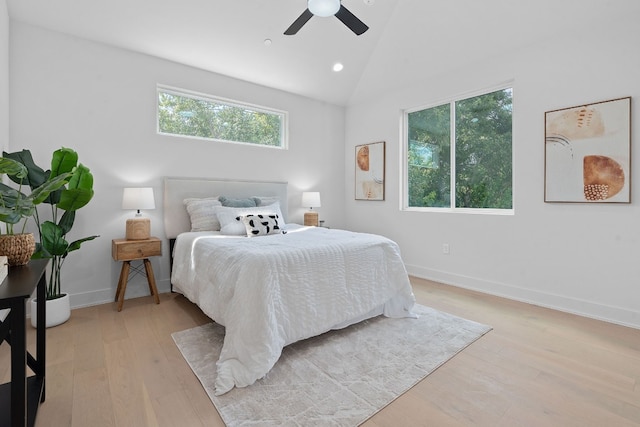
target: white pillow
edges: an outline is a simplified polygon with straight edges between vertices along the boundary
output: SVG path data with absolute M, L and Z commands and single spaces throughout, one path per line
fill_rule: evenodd
M 257 208 L 260 209 L 272 211 L 278 215 L 279 216 L 278 220 L 281 227 L 285 225 L 284 217 L 281 211 L 280 205 L 279 201 L 276 201 L 276 202 L 263 206 L 262 205 Z
M 255 237 L 282 233 L 282 229 L 279 223 L 279 218 L 278 214 L 269 214 L 265 215 L 261 214 L 255 215 L 251 214 L 240 217 L 245 227 L 247 236 L 250 237 Z
M 281 219 L 283 214 L 280 212 L 279 202 L 271 205 L 267 206 L 240 208 L 227 207 L 221 206 L 217 208 L 217 215 L 220 226 L 220 230 L 221 234 L 230 235 L 245 235 L 247 232 L 244 224 L 241 220 L 241 217 L 250 214 L 278 214 Z M 285 226 L 284 221 L 279 220 L 280 227 Z
M 220 223 L 216 214 L 217 210 L 222 206 L 217 197 L 213 197 L 209 198 L 189 198 L 182 200 L 190 217 L 192 232 L 203 231 L 220 231 Z

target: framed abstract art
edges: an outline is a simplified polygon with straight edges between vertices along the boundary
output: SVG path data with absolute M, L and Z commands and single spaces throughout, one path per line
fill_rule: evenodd
M 384 182 L 385 176 L 385 142 L 377 142 L 355 146 L 355 200 L 384 200 L 385 196 L 385 186 Z
M 623 203 L 630 203 L 631 149 L 631 97 L 627 97 L 545 112 L 545 202 Z

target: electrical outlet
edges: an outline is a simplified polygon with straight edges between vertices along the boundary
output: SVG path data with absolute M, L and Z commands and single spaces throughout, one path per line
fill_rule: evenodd
M 449 254 L 450 252 L 450 247 L 448 243 L 443 243 L 442 248 L 443 255 L 444 254 Z

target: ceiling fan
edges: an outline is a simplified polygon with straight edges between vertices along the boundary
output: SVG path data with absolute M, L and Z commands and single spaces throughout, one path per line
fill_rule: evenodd
M 357 35 L 361 35 L 370 28 L 354 15 L 345 7 L 341 4 L 341 0 L 308 0 L 308 7 L 293 23 L 284 33 L 286 35 L 294 35 L 314 16 L 324 17 L 335 16 Z

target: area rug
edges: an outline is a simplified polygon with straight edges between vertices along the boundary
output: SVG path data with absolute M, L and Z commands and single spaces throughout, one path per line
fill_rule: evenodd
M 206 391 L 227 426 L 358 426 L 451 358 L 489 331 L 490 327 L 417 304 L 414 310 L 419 318 L 392 319 L 381 316 L 287 346 L 276 364 L 266 377 L 245 388 L 235 388 L 221 396 L 215 396 L 216 361 L 220 353 L 224 335 L 224 327 L 212 323 L 172 334 L 173 339 Z

